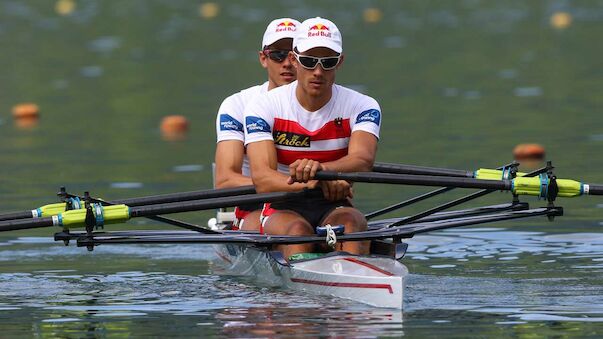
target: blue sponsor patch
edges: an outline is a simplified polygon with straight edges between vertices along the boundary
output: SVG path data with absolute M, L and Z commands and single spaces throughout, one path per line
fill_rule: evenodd
M 227 114 L 220 114 L 220 130 L 223 131 L 238 131 L 243 132 L 243 124 L 231 116 Z
M 247 133 L 265 132 L 270 133 L 271 131 L 269 124 L 263 119 L 258 117 L 251 116 L 247 116 L 249 117 L 246 117 L 246 123 Z
M 380 124 L 380 111 L 375 109 L 371 109 L 365 111 L 361 113 L 357 116 L 356 123 L 368 122 L 372 122 L 376 124 L 378 127 Z

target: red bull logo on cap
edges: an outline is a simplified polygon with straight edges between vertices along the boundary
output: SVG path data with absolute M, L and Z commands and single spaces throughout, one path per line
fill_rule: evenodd
M 309 28 L 308 33 L 308 37 L 317 37 L 317 36 L 330 38 L 331 36 L 331 32 L 329 32 L 329 28 L 325 25 L 319 23 Z
M 284 21 L 280 23 L 279 23 L 276 28 L 276 32 L 289 31 L 294 31 L 296 30 L 296 26 L 293 22 L 289 21 Z

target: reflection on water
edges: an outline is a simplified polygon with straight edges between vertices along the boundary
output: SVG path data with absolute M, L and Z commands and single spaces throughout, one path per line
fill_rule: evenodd
M 432 324 L 428 333 L 445 333 L 447 326 L 476 326 L 487 332 L 492 324 L 511 327 L 538 322 L 580 323 L 583 329 L 603 321 L 603 269 L 603 233 L 551 234 L 488 228 L 443 231 L 411 239 L 406 261 L 411 271 L 405 292 L 404 321 L 401 311 L 380 310 L 347 301 L 255 285 L 252 281 L 213 275 L 211 268 L 212 251 L 210 247 L 189 245 L 133 246 L 99 246 L 91 254 L 81 248 L 59 246 L 47 238 L 27 237 L 0 242 L 0 325 L 22 316 L 44 333 L 50 325 L 55 334 L 103 329 L 115 333 L 112 327 L 119 325 L 125 333 L 162 333 L 166 328 L 149 326 L 150 320 L 159 316 L 187 326 L 206 334 L 252 337 L 280 335 L 342 336 L 353 329 L 359 337 L 392 336 L 421 332 L 427 322 Z

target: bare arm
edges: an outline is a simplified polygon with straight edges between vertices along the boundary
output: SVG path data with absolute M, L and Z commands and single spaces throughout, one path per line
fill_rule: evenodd
M 252 181 L 250 177 L 244 176 L 242 173 L 242 166 L 245 149 L 242 141 L 236 140 L 224 140 L 217 143 L 215 158 L 216 169 L 215 176 L 215 188 L 227 188 L 252 185 Z
M 377 149 L 377 139 L 373 134 L 363 131 L 356 131 L 351 135 L 348 147 L 348 154 L 340 159 L 334 161 L 322 163 L 308 159 L 298 159 L 289 166 L 290 174 L 289 183 L 298 182 L 306 182 L 314 177 L 317 171 L 322 170 L 326 170 L 344 172 L 371 171 L 373 166 Z
M 377 150 L 377 145 L 378 139 L 373 134 L 363 131 L 354 131 L 351 135 L 348 147 L 348 154 L 340 159 L 330 162 L 322 163 L 322 169 L 326 170 L 344 172 L 350 172 L 371 171 L 374 163 Z
M 316 182 L 287 184 L 289 176 L 277 171 L 277 158 L 276 149 L 272 140 L 265 140 L 247 144 L 247 152 L 250 162 L 253 182 L 256 186 L 256 191 L 259 193 L 265 192 L 286 191 L 298 191 L 307 187 L 312 188 L 316 186 Z

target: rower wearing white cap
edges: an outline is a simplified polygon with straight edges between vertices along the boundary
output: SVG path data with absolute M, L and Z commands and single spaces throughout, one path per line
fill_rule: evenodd
M 247 88 L 228 97 L 223 101 L 218 111 L 216 122 L 217 143 L 215 158 L 216 169 L 215 174 L 215 188 L 225 188 L 252 185 L 252 181 L 250 177 L 248 160 L 245 155 L 244 140 L 244 123 L 243 112 L 244 108 L 251 99 L 274 88 L 290 83 L 296 79 L 296 72 L 287 56 L 292 49 L 292 43 L 297 27 L 301 24 L 297 20 L 289 18 L 280 18 L 272 21 L 266 28 L 259 53 L 259 63 L 267 70 L 268 79 L 265 83 Z M 259 218 L 262 204 L 238 206 L 235 211 L 237 225 L 246 230 L 257 230 L 260 224 Z
M 268 234 L 307 235 L 315 232 L 314 227 L 322 225 L 344 225 L 346 233 L 366 230 L 367 223 L 362 213 L 351 206 L 352 190 L 351 184 L 345 181 L 317 181 L 312 179 L 318 170 L 327 170 L 345 172 L 370 171 L 374 163 L 381 122 L 381 112 L 378 103 L 370 97 L 334 83 L 336 71 L 340 68 L 344 60 L 341 33 L 333 22 L 319 17 L 305 20 L 298 29 L 289 58 L 297 72 L 297 81 L 278 88 L 257 98 L 245 108 L 246 135 L 245 139 L 253 181 L 258 192 L 283 191 L 296 191 L 305 188 L 321 187 L 324 197 L 317 200 L 284 202 L 266 204 L 262 214 L 264 232 Z M 368 253 L 368 242 L 346 242 L 337 249 L 358 254 Z M 312 244 L 279 246 L 286 257 L 297 253 L 317 251 Z

